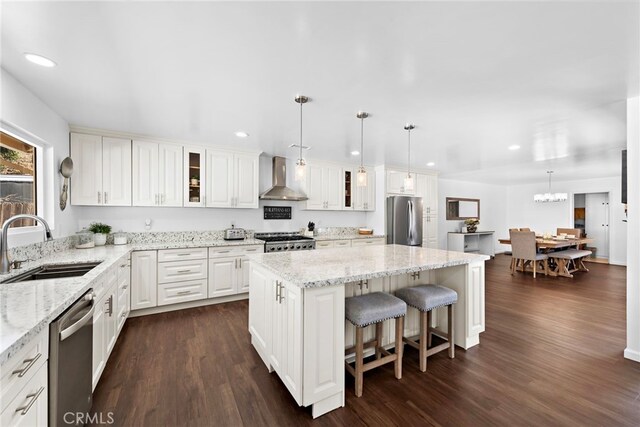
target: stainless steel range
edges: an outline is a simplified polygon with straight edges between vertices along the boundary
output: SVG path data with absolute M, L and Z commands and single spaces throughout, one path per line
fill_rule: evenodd
M 255 238 L 261 240 L 265 241 L 265 253 L 272 252 L 307 250 L 315 249 L 315 241 L 312 237 L 307 237 L 295 232 L 278 232 L 276 233 L 255 233 Z

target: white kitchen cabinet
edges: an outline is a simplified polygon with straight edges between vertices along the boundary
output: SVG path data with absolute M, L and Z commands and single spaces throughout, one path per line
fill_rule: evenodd
M 116 319 L 117 327 L 117 333 L 119 334 L 125 323 L 130 311 L 130 283 L 131 269 L 130 267 L 131 263 L 129 258 L 118 266 L 118 295 L 116 307 L 117 307 L 117 321 Z
M 115 345 L 117 337 L 117 301 L 118 293 L 117 280 L 108 288 L 107 293 L 103 299 L 104 303 L 104 307 L 105 325 L 106 355 L 105 359 L 107 359 Z
M 205 259 L 184 260 L 168 262 L 158 262 L 158 284 L 164 284 L 184 281 L 199 280 L 207 280 L 207 260 Z
M 108 358 L 114 347 L 118 336 L 118 307 L 117 307 L 119 291 L 119 266 L 113 266 L 99 278 L 104 288 L 104 292 L 98 295 L 94 301 L 93 328 L 92 365 L 92 388 L 94 390 L 106 365 Z
M 133 176 L 132 180 L 133 188 L 133 206 L 183 206 L 182 168 L 183 166 L 182 147 L 177 145 L 159 143 L 153 141 L 133 140 Z
M 336 248 L 340 247 L 342 248 L 347 247 L 351 247 L 352 245 L 352 240 L 318 240 L 320 241 L 316 241 L 316 249 L 321 249 Z
M 302 326 L 303 322 L 302 313 L 302 288 L 285 282 L 275 280 L 272 287 L 273 291 L 273 309 L 272 351 L 270 357 L 270 361 L 273 368 L 278 374 L 298 404 L 302 405 L 302 353 L 303 345 Z
M 383 245 L 387 244 L 385 238 L 375 238 L 371 237 L 373 238 L 353 239 L 351 242 L 352 247 L 365 246 L 369 246 Z
M 424 216 L 423 219 L 423 247 L 426 247 L 434 249 L 438 249 L 438 216 Z
M 191 301 L 201 300 L 207 298 L 207 280 L 205 277 L 204 279 L 165 284 L 158 284 L 158 306 L 162 306 L 167 305 Z
M 209 299 L 210 298 L 237 294 L 238 269 L 238 257 L 223 257 L 219 258 L 209 259 L 208 295 Z
M 184 198 L 183 205 L 186 207 L 205 207 L 206 178 L 205 180 L 206 161 L 205 148 L 185 146 L 183 155 L 184 161 L 184 175 L 183 180 L 184 192 Z
M 249 269 L 250 283 L 250 294 L 251 302 L 249 305 L 249 329 L 252 343 L 271 372 L 272 368 L 268 362 L 272 349 L 272 308 L 275 296 L 275 282 L 273 276 L 262 268 L 254 268 L 250 265 Z
M 342 174 L 343 172 L 343 178 L 342 182 L 343 186 L 343 199 L 342 210 L 355 210 L 356 189 L 356 185 L 355 180 L 356 174 L 353 168 L 344 168 Z
M 94 302 L 93 327 L 92 363 L 92 390 L 94 390 L 99 380 L 106 363 L 106 328 L 104 298 Z
M 423 216 L 436 216 L 438 213 L 438 180 L 436 175 L 416 174 L 416 178 L 415 195 L 423 198 Z
M 388 170 L 386 173 L 386 191 L 388 194 L 409 195 L 415 195 L 415 184 L 413 190 L 406 190 L 404 184 L 404 180 L 407 176 L 407 171 Z M 416 179 L 415 172 L 412 172 L 412 176 Z
M 131 258 L 131 310 L 143 309 L 157 306 L 157 251 L 137 251 L 132 253 Z
M 306 204 L 306 208 L 310 210 L 343 210 L 344 203 L 343 174 L 343 169 L 339 166 L 316 164 L 309 164 L 307 167 L 307 173 L 304 186 L 305 192 L 308 198 Z
M 207 159 L 206 166 L 206 207 L 258 208 L 259 186 L 259 156 L 251 154 L 242 154 L 216 150 L 206 150 Z
M 367 185 L 362 187 L 357 187 L 357 180 L 354 174 L 354 182 L 353 187 L 355 196 L 354 209 L 358 211 L 375 211 L 375 189 L 376 187 L 375 170 L 366 167 L 367 175 Z
M 8 405 L 2 412 L 0 416 L 0 425 L 7 427 L 23 427 L 44 426 L 48 426 L 48 365 L 46 362 L 38 365 L 34 365 L 35 372 L 24 386 L 13 399 L 9 399 Z M 3 407 L 4 405 L 5 397 L 9 397 L 3 394 Z
M 71 156 L 74 161 L 74 173 L 72 177 L 71 202 L 74 205 L 113 206 L 131 206 L 132 201 L 131 190 L 132 177 L 131 173 L 132 159 L 131 143 L 129 139 L 103 137 L 97 135 L 91 135 L 71 133 Z

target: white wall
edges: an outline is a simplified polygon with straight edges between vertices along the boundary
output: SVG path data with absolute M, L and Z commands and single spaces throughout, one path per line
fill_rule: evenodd
M 185 208 L 129 207 L 76 207 L 79 228 L 83 227 L 94 221 L 101 221 L 113 226 L 114 230 L 133 231 L 144 231 L 144 221 L 147 217 L 152 220 L 152 231 L 214 230 L 230 227 L 232 220 L 237 227 L 262 231 L 296 231 L 306 226 L 312 220 L 318 228 L 331 226 L 352 227 L 367 226 L 366 214 L 362 212 L 348 211 L 304 211 L 305 202 L 260 201 L 260 209 Z M 264 220 L 262 206 L 292 206 L 292 220 Z M 260 160 L 260 193 L 272 186 L 271 156 L 261 155 Z M 300 187 L 293 177 L 294 160 L 287 159 L 287 185 L 299 191 Z M 384 229 L 374 231 L 384 233 Z
M 555 233 L 558 227 L 573 228 L 574 193 L 589 193 L 608 192 L 610 203 L 610 243 L 609 260 L 611 264 L 626 265 L 627 259 L 627 223 L 622 221 L 625 219 L 624 208 L 621 202 L 621 176 L 614 177 L 572 181 L 552 181 L 552 189 L 556 192 L 566 192 L 570 196 L 566 202 L 546 203 L 537 203 L 533 201 L 533 195 L 542 191 L 546 191 L 546 182 L 542 181 L 536 184 L 509 186 L 507 192 L 507 227 L 504 232 L 510 228 L 528 227 L 539 233 Z
M 627 151 L 628 191 L 628 226 L 627 267 L 627 347 L 624 353 L 625 357 L 640 362 L 640 122 L 640 98 L 636 97 L 628 100 L 627 105 Z
M 439 248 L 447 249 L 447 233 L 453 231 L 459 231 L 464 221 L 446 221 L 446 197 L 453 197 L 480 199 L 480 223 L 478 227 L 479 231 L 491 230 L 495 231 L 495 249 L 497 253 L 509 250 L 508 246 L 498 244 L 497 238 L 508 237 L 507 214 L 506 206 L 507 202 L 507 186 L 495 185 L 446 179 L 438 179 L 438 192 L 439 196 L 438 205 L 439 225 L 438 223 Z
M 65 211 L 60 210 L 58 202 L 59 196 L 62 186 L 62 178 L 58 172 L 58 165 L 69 154 L 69 128 L 67 122 L 38 98 L 5 70 L 1 68 L 0 81 L 1 93 L 0 118 L 4 129 L 28 141 L 43 146 L 44 186 L 40 192 L 44 200 L 44 216 L 54 229 L 53 233 L 56 237 L 68 235 L 76 231 L 75 208 L 69 205 Z M 10 246 L 28 243 L 27 239 L 10 237 Z M 35 237 L 41 239 L 39 232 Z M 43 74 L 49 70 L 42 70 Z

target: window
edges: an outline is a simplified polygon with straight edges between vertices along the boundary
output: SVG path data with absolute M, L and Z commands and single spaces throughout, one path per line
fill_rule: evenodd
M 36 171 L 36 151 L 35 147 L 3 132 L 0 132 L 0 226 L 7 219 L 18 214 L 36 214 L 37 199 L 36 184 L 37 180 Z M 20 227 L 33 226 L 35 222 L 29 219 L 13 222 L 12 227 Z

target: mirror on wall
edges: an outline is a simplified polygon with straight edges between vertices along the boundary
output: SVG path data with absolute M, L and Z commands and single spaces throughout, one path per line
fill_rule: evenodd
M 475 218 L 480 219 L 480 199 L 461 198 L 447 197 L 446 200 L 446 220 L 463 220 L 471 218 Z

